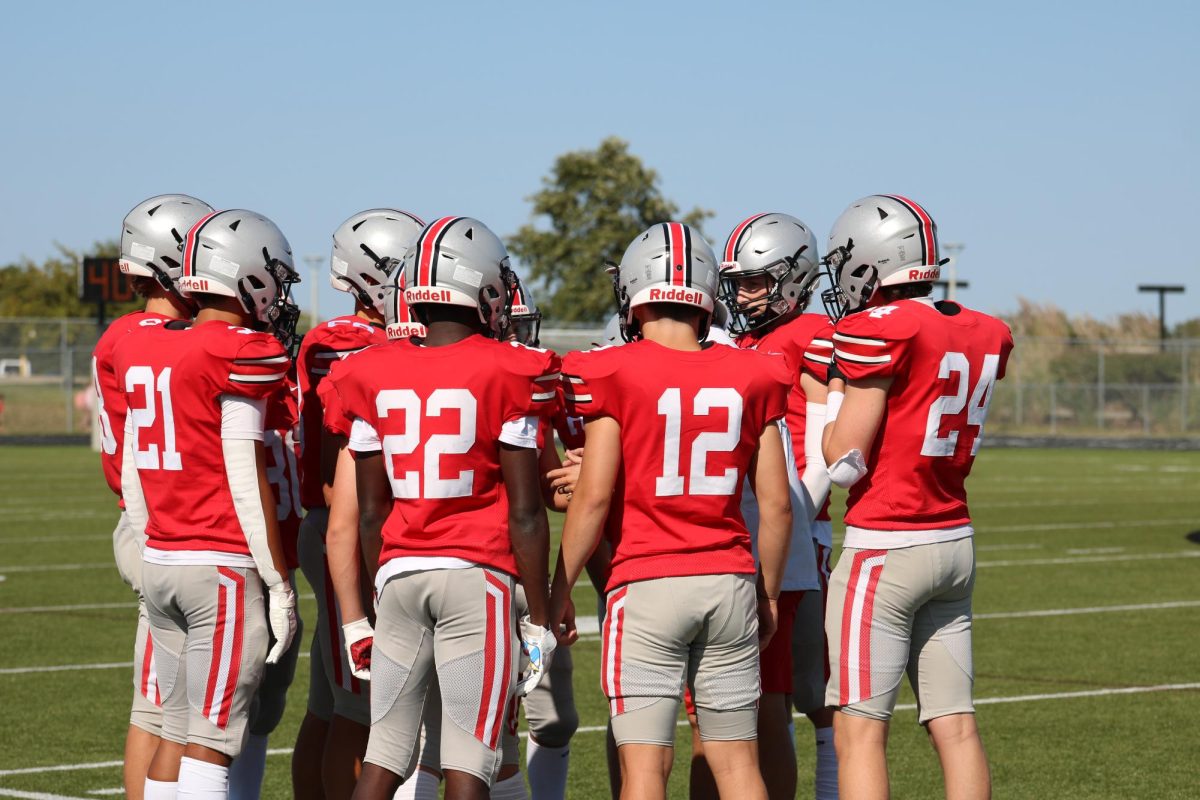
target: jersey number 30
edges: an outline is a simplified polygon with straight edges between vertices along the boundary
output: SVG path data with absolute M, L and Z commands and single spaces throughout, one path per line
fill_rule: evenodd
M 970 452 L 973 457 L 978 451 L 999 365 L 999 355 L 991 354 L 985 355 L 978 381 L 968 397 L 970 364 L 965 354 L 958 352 L 947 352 L 939 364 L 938 378 L 944 381 L 957 377 L 957 390 L 955 394 L 939 396 L 932 404 L 928 414 L 921 455 L 931 457 L 953 457 L 958 444 L 960 432 L 967 427 L 976 427 L 975 436 Z M 953 417 L 962 413 L 966 407 L 965 424 L 960 423 L 941 435 L 944 417 Z

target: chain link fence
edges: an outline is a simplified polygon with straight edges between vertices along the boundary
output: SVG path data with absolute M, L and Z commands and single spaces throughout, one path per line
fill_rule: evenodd
M 1106 341 L 1019 337 L 1005 380 L 996 385 L 987 424 L 989 434 L 1041 436 L 1200 437 L 1200 340 Z M 91 378 L 91 354 L 100 333 L 95 320 L 80 319 L 0 318 L 0 435 L 84 434 L 90 432 L 95 414 Z M 603 341 L 601 328 L 543 328 L 542 344 L 561 353 L 588 348 Z

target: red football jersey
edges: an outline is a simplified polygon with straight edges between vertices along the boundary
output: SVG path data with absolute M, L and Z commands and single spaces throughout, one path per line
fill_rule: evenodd
M 130 332 L 148 326 L 156 326 L 171 321 L 170 317 L 144 311 L 137 311 L 125 315 L 113 321 L 99 339 L 93 353 L 92 368 L 94 389 L 96 393 L 97 422 L 101 435 L 101 461 L 103 473 L 111 490 L 120 497 L 121 493 L 121 471 L 126 411 L 124 388 L 119 382 L 114 370 L 113 353 L 118 343 Z
M 301 422 L 300 432 L 301 468 L 300 500 L 304 508 L 320 508 L 326 505 L 322 489 L 320 459 L 323 410 L 318 393 L 318 388 L 334 362 L 369 346 L 386 342 L 387 338 L 383 329 L 357 316 L 350 315 L 335 318 L 320 324 L 305 334 L 297 357 L 297 369 L 301 398 L 300 402 Z
M 265 421 L 264 442 L 266 474 L 276 502 L 276 514 L 284 551 L 285 560 L 290 570 L 299 567 L 297 545 L 301 516 L 300 488 L 298 463 L 300 452 L 296 434 L 298 419 L 298 387 L 289 380 L 284 387 L 273 395 L 268 402 Z
M 264 399 L 282 388 L 290 360 L 280 343 L 271 335 L 212 320 L 180 331 L 157 325 L 129 334 L 117 345 L 113 361 L 118 381 L 122 380 L 133 428 L 133 450 L 149 516 L 147 531 L 149 547 L 175 551 L 215 551 L 248 556 L 250 552 L 231 498 L 223 456 L 221 395 Z
M 885 415 L 867 460 L 868 474 L 850 488 L 845 519 L 848 526 L 877 531 L 914 531 L 947 529 L 970 524 L 964 483 L 978 449 L 995 382 L 1003 377 L 1014 340 L 1003 321 L 952 303 L 933 304 L 916 300 L 901 300 L 889 305 L 864 310 L 839 320 L 833 338 L 837 365 L 849 380 L 891 377 Z
M 802 372 L 808 372 L 824 384 L 832 350 L 833 327 L 828 318 L 819 314 L 802 314 L 788 321 L 770 328 L 764 332 L 753 331 L 737 338 L 738 347 L 756 349 L 764 352 L 782 354 L 793 374 L 793 384 L 788 400 L 788 410 L 785 418 L 791 437 L 798 476 L 802 476 L 805 469 L 806 405 L 808 401 L 800 379 Z M 817 515 L 816 520 L 830 520 L 828 495 Z
M 423 347 L 401 340 L 363 351 L 339 366 L 329 379 L 345 418 L 369 422 L 379 436 L 394 497 L 393 508 L 383 527 L 380 566 L 395 557 L 455 557 L 517 575 L 508 528 L 508 504 L 499 464 L 499 442 L 503 423 L 529 416 L 549 416 L 556 406 L 559 360 L 553 353 L 476 336 L 443 347 Z
M 608 527 L 614 550 L 608 589 L 633 581 L 660 577 L 755 572 L 749 537 L 740 509 L 742 483 L 765 425 L 784 416 L 793 379 L 784 358 L 715 344 L 695 352 L 675 351 L 646 339 L 626 345 L 568 354 L 563 364 L 568 412 L 586 418 L 609 416 L 621 425 L 622 477 L 613 496 Z

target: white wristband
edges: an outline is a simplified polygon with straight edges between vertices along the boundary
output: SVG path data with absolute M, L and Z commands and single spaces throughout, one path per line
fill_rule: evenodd
M 827 426 L 836 420 L 845 397 L 845 393 L 838 391 L 830 391 L 827 396 L 825 411 L 825 425 Z

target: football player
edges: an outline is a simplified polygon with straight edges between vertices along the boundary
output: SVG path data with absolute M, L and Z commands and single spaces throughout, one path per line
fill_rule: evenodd
M 289 647 L 297 626 L 294 591 L 290 585 L 262 451 L 265 400 L 282 386 L 290 360 L 287 354 L 299 312 L 288 296 L 295 274 L 287 241 L 272 221 L 250 211 L 232 210 L 205 215 L 186 233 L 178 289 L 199 306 L 195 324 L 186 330 L 153 323 L 127 335 L 113 353 L 115 373 L 124 390 L 128 410 L 122 467 L 122 490 L 134 534 L 144 538 L 142 585 L 150 623 L 148 654 L 157 677 L 163 711 L 162 740 L 149 767 L 144 795 L 147 800 L 162 800 L 179 795 L 206 799 L 228 797 L 228 765 L 240 752 L 246 737 L 250 703 L 267 663 L 277 663 Z M 270 326 L 275 336 L 252 329 Z M 268 626 L 275 642 L 268 653 Z
M 517 575 L 525 587 L 530 616 L 521 621 L 521 645 L 530 655 L 530 673 L 516 690 L 532 690 L 549 665 L 556 639 L 546 627 L 548 531 L 540 487 L 536 448 L 539 419 L 554 409 L 560 365 L 554 354 L 492 339 L 507 315 L 513 283 L 504 245 L 481 221 L 465 217 L 444 217 L 426 226 L 404 258 L 405 300 L 427 330 L 420 344 L 391 345 L 362 352 L 331 377 L 345 416 L 353 420 L 349 447 L 354 453 L 362 540 L 383 540 L 376 573 L 377 621 L 374 632 L 365 618 L 347 622 L 347 643 L 357 670 L 369 660 L 372 679 L 372 724 L 364 766 L 353 797 L 388 799 L 410 772 L 426 690 L 436 669 L 442 697 L 440 753 L 448 798 L 486 798 L 500 767 L 500 739 L 517 670 L 513 592 Z M 331 560 L 331 571 L 347 567 Z
M 338 633 L 339 638 L 354 640 L 364 624 L 369 631 L 371 622 L 366 610 L 372 608 L 373 585 L 378 562 L 379 546 L 376 540 L 369 546 L 372 558 L 364 559 L 358 532 L 359 517 L 354 461 L 347 444 L 350 432 L 333 380 L 323 380 L 318 391 L 324 414 L 324 451 L 335 453 L 336 466 L 331 479 L 333 491 L 328 495 L 329 516 L 325 538 L 327 562 L 334 566 L 328 576 L 340 620 L 349 620 Z M 422 714 L 421 744 L 410 768 L 410 776 L 394 795 L 394 800 L 436 800 L 442 775 L 438 749 L 441 709 L 436 679 L 431 682 Z M 383 310 L 388 342 L 424 337 L 425 329 L 412 316 L 403 299 L 401 270 L 384 287 Z M 347 780 L 331 781 L 327 770 L 325 781 L 325 797 L 329 800 L 352 795 L 365 751 L 365 738 L 355 754 L 356 768 Z M 369 695 L 369 663 L 354 664 L 343 647 L 341 669 L 355 677 Z M 353 363 L 352 355 L 331 362 L 329 378 Z M 356 646 L 361 649 L 369 646 L 370 637 L 357 640 Z
M 952 302 L 933 302 L 929 296 L 940 269 L 936 224 L 918 203 L 898 195 L 873 195 L 851 204 L 832 226 L 826 260 L 832 270 L 833 287 L 828 294 L 837 316 L 823 447 L 832 482 L 849 489 L 844 547 L 831 578 L 826 631 L 832 646 L 827 703 L 834 707 L 841 796 L 884 799 L 889 793 L 885 747 L 901 678 L 907 668 L 923 723 L 941 762 L 948 797 L 989 798 L 989 769 L 974 716 L 971 647 L 971 602 L 975 573 L 973 534 L 964 486 L 979 446 L 995 382 L 1003 377 L 1013 340 L 1005 323 Z
M 264 447 L 264 468 L 271 492 L 289 581 L 295 591 L 295 571 L 298 567 L 297 542 L 301 518 L 299 491 L 299 448 L 296 434 L 298 422 L 298 387 L 295 380 L 293 363 L 282 387 L 267 401 L 265 414 Z M 291 644 L 277 663 L 266 665 L 262 681 L 250 704 L 249 734 L 241 752 L 229 767 L 229 800 L 258 800 L 265 771 L 269 737 L 281 721 L 286 707 L 287 693 L 294 680 L 304 629 L 303 620 L 297 615 L 297 628 Z
M 108 486 L 120 497 L 126 406 L 123 386 L 118 382 L 113 363 L 113 349 L 129 332 L 147 324 L 156 325 L 179 319 L 190 319 L 196 309 L 181 293 L 176 283 L 182 274 L 182 242 L 191 225 L 213 209 L 205 203 L 187 195 L 157 195 L 138 204 L 125 217 L 122 227 L 119 269 L 131 277 L 134 290 L 147 301 L 144 310 L 133 312 L 112 322 L 96 344 L 92 362 L 98 426 L 101 433 L 101 464 Z M 145 604 L 141 597 L 142 549 L 123 511 L 113 534 L 114 553 L 119 575 L 139 594 L 138 619 L 134 643 L 133 700 L 125 746 L 123 776 L 128 798 L 141 800 L 147 769 L 160 740 L 162 717 L 159 688 L 152 665 L 152 651 L 148 649 L 149 625 Z
M 557 651 L 544 678 L 523 700 L 529 730 L 526 763 L 532 800 L 562 800 L 565 796 L 570 756 L 569 743 L 578 726 L 579 719 L 573 692 L 573 665 L 570 650 Z M 554 442 L 556 432 L 565 446 L 578 457 L 582 446 L 582 419 L 568 417 L 560 405 L 552 419 L 542 418 L 539 434 L 539 459 L 544 498 L 548 508 L 565 512 L 579 464 L 568 455 L 568 464 L 564 466 Z M 542 317 L 529 292 L 518 279 L 512 292 L 512 303 L 507 325 L 501 332 L 502 339 L 533 347 L 539 347 Z M 514 703 L 503 742 L 504 756 L 500 777 L 490 796 L 494 799 L 527 797 L 516 764 L 519 754 L 517 737 L 518 703 Z M 526 604 L 523 586 L 518 585 L 516 593 L 519 618 L 524 615 Z M 563 478 L 556 485 L 552 476 Z
M 370 718 L 368 687 L 348 669 L 342 637 L 342 621 L 329 575 L 325 551 L 333 478 L 329 471 L 336 462 L 336 448 L 346 443 L 332 438 L 323 448 L 322 427 L 324 415 L 318 389 L 333 363 L 367 347 L 385 342 L 385 290 L 412 240 L 424 223 L 409 212 L 384 208 L 361 211 L 343 222 L 333 234 L 330 280 L 332 287 L 353 296 L 354 312 L 320 323 L 303 338 L 297 365 L 301 394 L 301 501 L 306 511 L 300 534 L 299 553 L 301 568 L 314 591 L 318 610 L 316 631 L 312 641 L 308 708 L 300 728 L 292 760 L 293 791 L 300 800 L 350 797 L 365 750 Z M 330 466 L 323 476 L 322 461 Z
M 798 469 L 805 521 L 809 523 L 810 541 L 793 541 L 780 602 L 781 628 L 762 657 L 764 695 L 760 704 L 760 754 L 767 784 L 773 798 L 795 796 L 796 770 L 791 721 L 791 705 L 808 716 L 815 728 L 817 756 L 816 800 L 837 800 L 837 770 L 832 731 L 832 710 L 824 706 L 825 685 L 828 672 L 824 630 L 824 592 L 833 535 L 828 511 L 829 480 L 821 452 L 826 393 L 825 378 L 832 351 L 832 325 L 824 314 L 805 313 L 822 272 L 815 235 L 804 222 L 785 213 L 754 214 L 735 226 L 724 244 L 721 299 L 732 309 L 731 326 L 739 345 L 784 355 L 795 375 L 786 420 Z
M 756 747 L 759 651 L 775 630 L 778 597 L 791 529 L 791 508 L 782 439 L 775 421 L 784 416 L 790 379 L 783 358 L 702 342 L 709 327 L 718 281 L 717 260 L 709 245 L 687 225 L 672 222 L 653 226 L 635 239 L 624 254 L 613 282 L 628 345 L 569 354 L 564 365 L 567 405 L 585 420 L 586 454 L 567 516 L 553 594 L 551 625 L 569 621 L 569 594 L 611 516 L 615 519 L 603 634 L 602 676 L 621 764 L 624 795 L 664 798 L 672 757 L 679 700 L 686 683 L 695 700 L 701 736 L 722 797 L 765 798 Z M 750 473 L 761 506 L 759 540 L 762 567 L 757 589 L 749 536 L 739 509 L 742 480 Z

